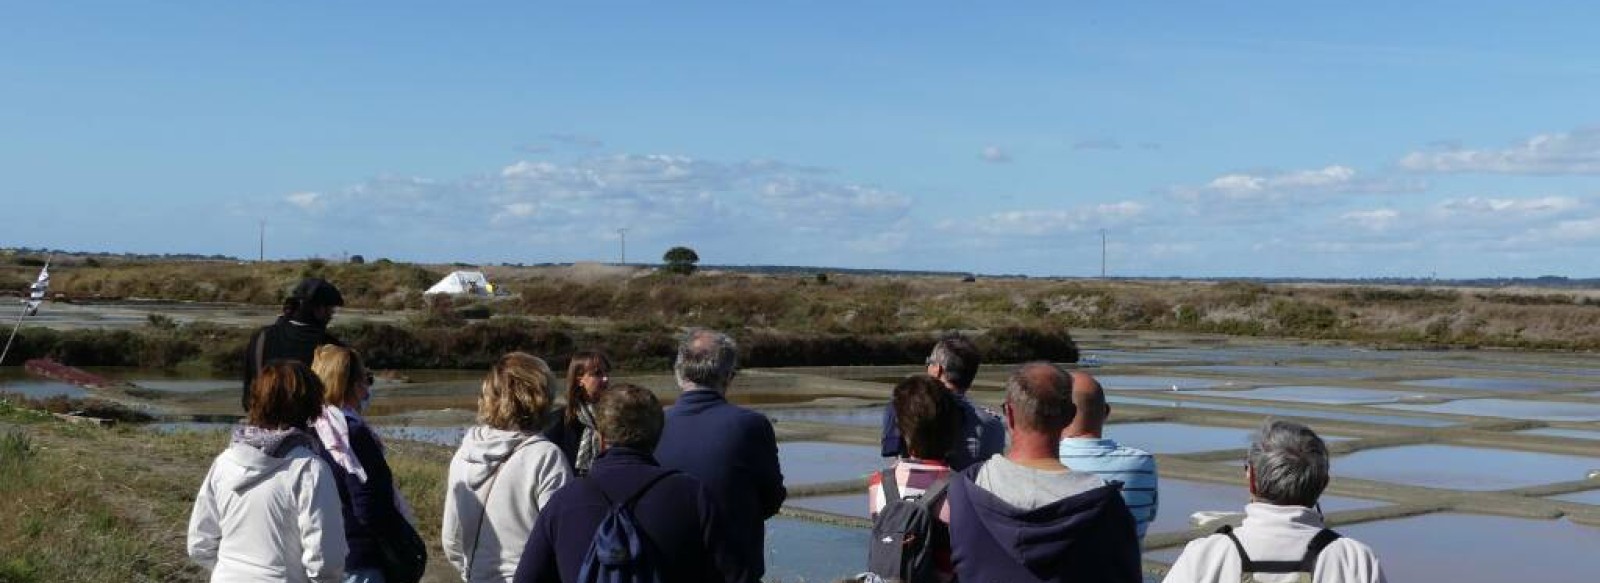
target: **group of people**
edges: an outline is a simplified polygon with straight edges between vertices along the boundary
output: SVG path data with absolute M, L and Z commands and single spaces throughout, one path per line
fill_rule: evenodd
M 725 396 L 737 372 L 736 342 L 725 334 L 700 328 L 683 336 L 673 368 L 680 394 L 665 410 L 652 390 L 610 382 L 611 363 L 601 352 L 581 352 L 568 359 L 564 405 L 557 408 L 556 377 L 546 361 L 515 351 L 495 362 L 481 384 L 477 419 L 449 464 L 441 537 L 444 556 L 466 582 L 684 581 L 760 582 L 765 573 L 765 523 L 787 498 L 773 425 L 763 414 L 731 404 Z M 1141 540 L 1158 510 L 1159 488 L 1154 457 L 1102 436 L 1110 410 L 1102 387 L 1089 375 L 1045 362 L 1023 363 L 1008 377 L 1000 413 L 979 407 L 966 397 L 979 369 L 979 353 L 969 340 L 952 336 L 935 344 L 924 372 L 897 383 L 884 415 L 882 453 L 893 462 L 869 478 L 866 503 L 875 522 L 865 572 L 850 581 L 968 582 L 1141 581 Z M 195 500 L 188 542 L 189 554 L 219 581 L 343 581 L 359 583 L 415 580 L 400 541 L 416 538 L 413 518 L 384 456 L 384 446 L 363 419 L 374 379 L 358 354 L 327 334 L 326 325 L 342 299 L 330 283 L 310 278 L 295 288 L 280 319 L 253 337 L 245 358 L 245 419 L 211 469 Z M 1309 427 L 1272 420 L 1261 428 L 1249 448 L 1243 477 L 1252 499 L 1242 523 L 1188 544 L 1166 581 L 1384 581 L 1371 549 L 1325 528 L 1316 503 L 1329 479 L 1327 447 Z

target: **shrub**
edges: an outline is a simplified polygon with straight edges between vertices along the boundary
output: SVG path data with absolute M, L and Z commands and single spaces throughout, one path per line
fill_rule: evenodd
M 668 250 L 663 257 L 666 272 L 683 275 L 691 274 L 697 269 L 697 264 L 700 259 L 697 253 L 688 247 L 676 246 Z

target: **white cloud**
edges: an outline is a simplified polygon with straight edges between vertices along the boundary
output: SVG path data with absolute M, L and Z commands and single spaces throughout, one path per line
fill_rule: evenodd
M 995 145 L 990 145 L 983 148 L 980 154 L 981 159 L 987 162 L 994 163 L 1007 163 L 1012 161 L 1011 155 L 999 146 Z
M 1097 137 L 1078 141 L 1071 146 L 1075 150 L 1118 150 L 1122 149 L 1121 143 L 1117 139 L 1106 137 Z
M 777 213 L 783 220 L 803 222 L 853 220 L 865 217 L 899 217 L 910 207 L 911 198 L 898 193 L 859 185 L 830 183 L 787 176 L 775 178 L 761 185 L 756 192 L 756 199 Z
M 286 196 L 285 199 L 292 204 L 306 210 L 314 210 L 320 207 L 319 200 L 323 196 L 317 192 L 296 192 Z
M 1422 191 L 1423 185 L 1419 182 L 1360 176 L 1356 170 L 1342 165 L 1331 165 L 1324 168 L 1283 172 L 1259 173 L 1236 173 L 1220 176 L 1200 187 L 1175 187 L 1169 192 L 1179 200 L 1200 204 L 1223 204 L 1302 203 L 1344 195 L 1404 193 Z
M 939 227 L 953 231 L 970 231 L 992 236 L 1042 236 L 1127 223 L 1138 218 L 1147 211 L 1147 205 L 1133 201 L 1121 201 L 1065 210 L 1024 210 L 993 213 L 970 222 L 945 221 Z
M 1409 153 L 1398 164 L 1405 169 L 1420 172 L 1451 173 L 1552 174 L 1600 174 L 1600 127 L 1573 130 L 1573 132 L 1536 135 L 1519 145 L 1503 149 L 1453 149 L 1442 151 Z
M 1549 235 L 1553 239 L 1560 241 L 1577 242 L 1595 241 L 1600 240 L 1600 215 L 1592 218 L 1561 221 L 1555 224 Z
M 1400 217 L 1400 213 L 1393 209 L 1384 208 L 1365 211 L 1356 211 L 1348 212 L 1340 216 L 1341 220 L 1371 231 L 1384 231 L 1391 227 Z
M 1578 199 L 1573 197 L 1550 196 L 1546 197 L 1520 199 L 1471 197 L 1463 199 L 1452 199 L 1443 201 L 1435 208 L 1441 216 L 1471 215 L 1484 215 L 1502 217 L 1522 217 L 1556 215 L 1581 208 L 1584 204 Z

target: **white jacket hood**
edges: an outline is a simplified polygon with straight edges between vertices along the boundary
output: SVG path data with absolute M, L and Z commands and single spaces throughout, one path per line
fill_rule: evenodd
M 545 439 L 542 435 L 495 429 L 485 426 L 474 426 L 465 435 L 459 451 L 461 459 L 467 464 L 465 477 L 469 486 L 475 490 L 479 489 L 517 449 Z

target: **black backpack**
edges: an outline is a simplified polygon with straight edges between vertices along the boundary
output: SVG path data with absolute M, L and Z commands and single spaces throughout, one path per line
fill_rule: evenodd
M 1339 533 L 1325 528 L 1318 532 L 1311 541 L 1304 556 L 1298 561 L 1255 561 L 1251 559 L 1234 533 L 1231 525 L 1225 525 L 1215 531 L 1228 537 L 1235 547 L 1241 560 L 1241 582 L 1248 583 L 1255 581 L 1253 575 L 1258 573 L 1269 574 L 1300 574 L 1299 581 L 1306 583 L 1312 582 L 1316 564 L 1321 552 L 1330 544 L 1342 537 Z
M 583 583 L 666 583 L 666 578 L 648 552 L 650 545 L 632 515 L 632 505 L 661 480 L 678 472 L 668 471 L 655 476 L 619 504 L 612 501 L 596 483 L 593 487 L 610 507 L 610 511 L 597 528 L 579 571 L 578 580 Z
M 937 580 L 937 572 L 934 557 L 933 532 L 938 519 L 938 505 L 943 500 L 949 481 L 949 476 L 939 477 L 921 496 L 901 497 L 892 468 L 881 471 L 881 486 L 886 503 L 873 519 L 872 537 L 868 554 L 868 571 L 884 579 L 909 583 L 928 583 Z

